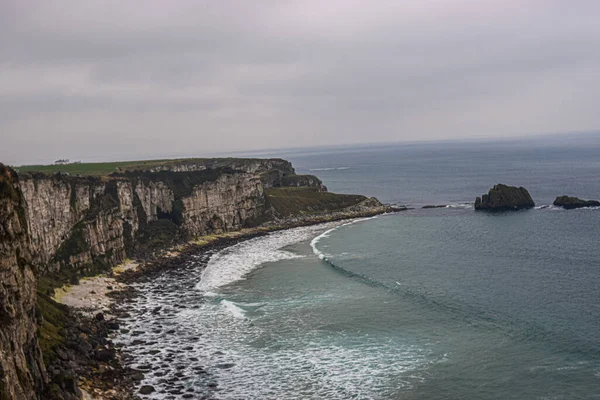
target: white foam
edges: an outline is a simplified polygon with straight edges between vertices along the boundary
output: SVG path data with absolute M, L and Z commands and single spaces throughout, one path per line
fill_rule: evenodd
M 329 167 L 327 168 L 319 168 L 309 169 L 309 171 L 323 171 L 340 170 L 346 170 L 351 168 L 349 167 Z
M 458 204 L 452 204 L 446 205 L 446 208 L 456 208 L 465 209 L 469 209 L 473 208 L 473 204 L 467 203 L 462 203 Z
M 332 228 L 313 238 L 310 244 L 314 254 L 321 260 L 327 260 L 327 255 L 323 252 L 318 249 L 317 245 L 321 239 L 329 237 L 332 232 L 342 227 L 354 224 L 360 222 L 368 220 L 377 218 L 377 216 L 372 216 L 374 217 L 359 218 Z
M 201 275 L 201 279 L 196 288 L 208 294 L 214 294 L 215 289 L 224 285 L 243 279 L 249 273 L 262 264 L 287 259 L 299 258 L 304 256 L 283 249 L 283 248 L 308 239 L 324 229 L 328 229 L 340 223 L 329 223 L 312 226 L 297 228 L 272 233 L 266 236 L 256 238 L 236 244 L 213 255 L 210 259 L 206 268 Z
M 231 313 L 234 317 L 244 319 L 246 318 L 245 310 L 244 310 L 235 303 L 227 300 L 222 300 L 220 305 L 224 306 L 227 311 Z
M 307 398 L 325 398 L 334 400 L 392 398 L 400 386 L 410 386 L 418 372 L 428 361 L 429 348 L 408 343 L 396 337 L 332 331 L 328 333 L 319 328 L 322 316 L 314 312 L 314 305 L 330 299 L 331 293 L 324 293 L 319 297 L 307 299 L 303 296 L 280 299 L 267 297 L 259 300 L 236 301 L 240 297 L 223 295 L 216 289 L 201 293 L 193 289 L 203 271 L 191 266 L 179 275 L 168 274 L 150 281 L 132 284 L 141 295 L 131 300 L 130 316 L 122 318 L 129 331 L 121 334 L 115 339 L 132 358 L 128 361 L 130 366 L 169 364 L 160 368 L 160 374 L 148 373 L 137 386 L 152 385 L 158 390 L 147 398 L 155 400 L 164 400 L 171 386 L 165 380 L 183 375 L 180 382 L 193 391 L 194 398 L 218 396 L 222 400 L 247 398 L 300 400 Z M 311 238 L 342 225 L 338 222 L 297 230 L 287 231 L 248 241 L 243 245 L 215 255 L 212 267 L 228 269 L 227 260 L 239 267 L 242 260 L 248 259 L 244 250 L 267 251 L 300 238 Z M 216 393 L 206 385 L 217 383 L 220 390 Z M 355 301 L 356 293 L 344 293 Z M 201 366 L 207 373 L 197 373 Z M 281 315 L 268 318 L 262 316 L 275 314 Z M 143 344 L 132 344 L 141 339 Z

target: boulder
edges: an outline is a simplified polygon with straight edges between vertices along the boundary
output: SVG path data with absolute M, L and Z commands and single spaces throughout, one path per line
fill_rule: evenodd
M 139 393 L 143 395 L 148 395 L 154 392 L 155 392 L 155 388 L 153 386 L 149 385 L 145 385 L 140 388 Z
M 486 194 L 481 197 L 477 197 L 474 206 L 475 210 L 503 211 L 508 210 L 515 210 L 533 208 L 535 204 L 528 191 L 523 187 L 515 187 L 502 184 L 497 184 Z
M 600 201 L 592 200 L 583 200 L 576 197 L 571 197 L 566 195 L 564 196 L 560 196 L 556 198 L 553 204 L 554 206 L 558 206 L 562 207 L 566 209 L 573 209 L 587 207 L 595 207 L 600 206 Z

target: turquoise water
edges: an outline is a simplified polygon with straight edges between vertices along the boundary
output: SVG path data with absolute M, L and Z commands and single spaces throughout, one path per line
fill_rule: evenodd
M 600 399 L 600 209 L 564 210 L 548 206 L 556 195 L 571 194 L 598 199 L 600 190 L 597 142 L 540 146 L 523 143 L 461 146 L 424 145 L 416 147 L 349 149 L 287 155 L 303 173 L 313 169 L 333 191 L 366 193 L 400 205 L 448 204 L 453 207 L 425 210 L 418 209 L 364 220 L 290 230 L 247 241 L 212 255 L 205 272 L 191 264 L 138 287 L 145 296 L 139 300 L 134 324 L 161 350 L 158 354 L 138 356 L 137 363 L 164 363 L 168 376 L 178 369 L 172 366 L 179 361 L 187 379 L 180 385 L 194 394 L 223 399 Z M 529 188 L 539 207 L 529 211 L 495 214 L 477 213 L 467 204 L 495 183 L 521 184 Z M 169 384 L 149 375 L 146 382 L 161 388 L 153 397 L 167 398 Z M 149 311 L 158 305 L 164 308 L 161 321 Z M 194 364 L 199 362 L 208 373 L 197 373 Z M 177 333 L 165 334 L 166 325 Z

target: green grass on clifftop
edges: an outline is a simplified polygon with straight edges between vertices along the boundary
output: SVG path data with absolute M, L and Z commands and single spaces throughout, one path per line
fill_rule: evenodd
M 289 217 L 306 215 L 327 212 L 339 211 L 351 206 L 355 205 L 367 199 L 365 196 L 357 195 L 337 194 L 328 192 L 320 192 L 313 188 L 300 187 L 298 188 L 285 187 L 283 188 L 271 188 L 265 190 L 267 202 L 275 211 L 279 217 Z
M 219 158 L 186 158 L 184 159 L 143 160 L 137 161 L 107 162 L 97 163 L 76 163 L 61 165 L 29 165 L 14 167 L 21 173 L 37 172 L 46 174 L 63 173 L 68 173 L 72 175 L 100 176 L 105 175 L 109 175 L 116 172 L 121 172 L 143 170 L 154 167 L 165 166 L 171 166 L 201 163 L 209 161 L 215 162 L 231 160 L 251 160 L 249 159 Z

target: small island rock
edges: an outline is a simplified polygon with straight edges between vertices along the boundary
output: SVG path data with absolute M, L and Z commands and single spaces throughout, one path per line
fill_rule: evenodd
M 592 200 L 583 200 L 576 197 L 571 197 L 566 195 L 564 196 L 560 196 L 556 198 L 553 204 L 554 206 L 558 206 L 562 207 L 566 209 L 573 209 L 587 207 L 595 207 L 600 206 L 600 201 Z
M 490 190 L 488 194 L 484 194 L 481 198 L 477 196 L 474 206 L 475 210 L 485 210 L 494 211 L 515 210 L 533 208 L 535 204 L 528 191 L 523 187 L 515 187 L 502 184 L 497 184 Z

